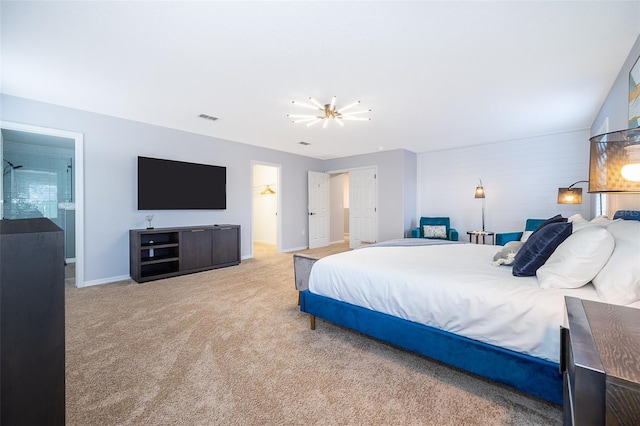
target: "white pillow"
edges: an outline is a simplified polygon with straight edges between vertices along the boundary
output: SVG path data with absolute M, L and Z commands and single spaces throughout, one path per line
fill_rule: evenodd
M 607 216 L 601 215 L 594 218 L 590 221 L 588 221 L 580 214 L 576 214 L 568 217 L 568 222 L 571 222 L 573 227 L 573 232 L 575 232 L 590 226 L 606 227 L 612 223 L 622 220 L 623 219 L 617 219 L 613 220 L 608 218 Z
M 522 242 L 526 242 L 528 239 L 533 233 L 533 231 L 524 231 L 520 240 Z
M 613 235 L 615 242 L 615 248 L 609 260 L 592 281 L 600 298 L 609 303 L 624 305 L 640 300 L 640 221 L 630 220 L 612 221 L 607 230 Z
M 573 233 L 559 245 L 546 262 L 536 272 L 538 279 L 541 288 L 577 288 L 586 284 L 594 278 L 607 262 L 611 256 L 615 246 L 614 237 L 604 228 L 597 226 L 590 226 Z
M 571 222 L 573 227 L 573 231 L 574 233 L 579 230 L 585 228 L 583 227 L 589 226 L 590 222 L 585 219 L 581 214 L 576 214 L 574 215 L 573 215 L 568 218 L 568 222 Z
M 428 225 L 423 225 L 423 233 L 425 238 L 437 238 L 446 239 L 447 237 L 446 230 L 446 226 L 442 225 L 434 225 L 436 226 Z

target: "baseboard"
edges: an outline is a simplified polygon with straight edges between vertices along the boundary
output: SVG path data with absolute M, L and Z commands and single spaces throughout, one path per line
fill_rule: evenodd
M 131 280 L 131 277 L 128 275 L 121 275 L 123 276 L 119 276 L 106 278 L 95 280 L 86 281 L 80 285 L 75 285 L 80 288 L 92 286 L 112 283 L 120 281 Z
M 301 247 L 293 248 L 283 249 L 282 252 L 286 252 L 285 253 L 297 251 L 303 250 L 307 250 L 308 248 L 308 246 L 303 246 Z

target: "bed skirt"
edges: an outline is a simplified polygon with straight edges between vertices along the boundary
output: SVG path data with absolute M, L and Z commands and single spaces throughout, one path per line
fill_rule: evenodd
M 509 385 L 528 394 L 547 400 L 556 404 L 562 404 L 562 376 L 556 363 L 487 344 L 430 327 L 312 293 L 306 290 L 300 293 L 300 307 L 302 311 L 399 347 L 498 382 Z

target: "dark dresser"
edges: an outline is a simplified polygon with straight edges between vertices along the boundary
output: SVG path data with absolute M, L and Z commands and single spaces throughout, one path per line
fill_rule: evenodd
M 626 307 L 578 299 L 571 297 L 565 297 L 567 327 L 561 329 L 561 344 L 560 365 L 564 378 L 564 425 L 640 425 L 640 309 Z
M 24 425 L 43 425 L 52 426 L 65 424 L 65 329 L 64 296 L 64 236 L 62 230 L 47 218 L 34 219 L 0 220 L 0 422 L 1 426 Z

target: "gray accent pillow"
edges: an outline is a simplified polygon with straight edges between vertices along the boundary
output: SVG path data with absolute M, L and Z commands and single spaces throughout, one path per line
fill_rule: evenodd
M 525 241 L 512 241 L 507 243 L 506 243 L 504 247 L 499 251 L 495 255 L 492 262 L 493 266 L 507 265 L 508 266 L 513 264 L 517 253 L 523 245 Z

